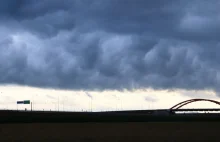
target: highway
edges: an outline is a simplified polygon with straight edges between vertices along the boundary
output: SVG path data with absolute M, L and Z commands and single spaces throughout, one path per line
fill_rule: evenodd
M 100 112 L 64 112 L 42 111 L 15 111 L 1 110 L 0 113 L 0 123 L 47 123 L 51 123 L 82 122 L 166 122 L 189 121 L 219 121 L 220 123 L 220 113 L 193 113 L 196 111 L 220 111 L 216 109 L 194 109 L 176 110 L 179 111 L 187 111 L 191 113 L 185 113 L 187 114 L 182 113 L 182 114 L 175 113 L 175 110 L 170 111 L 169 109 L 163 109 L 161 110 L 146 110 L 126 111 L 122 111 Z

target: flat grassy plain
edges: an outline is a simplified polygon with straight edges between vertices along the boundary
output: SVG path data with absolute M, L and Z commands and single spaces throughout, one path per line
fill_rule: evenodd
M 220 142 L 220 119 L 219 114 L 187 115 L 173 115 L 163 116 L 165 115 L 157 116 L 138 112 L 127 112 L 119 113 L 121 112 L 95 113 L 70 113 L 48 112 L 28 112 L 6 111 L 0 111 L 0 142 L 5 142 L 9 141 L 14 142 L 63 142 L 67 141 L 80 142 L 187 142 L 191 141 L 196 142 L 196 141 L 203 142 Z

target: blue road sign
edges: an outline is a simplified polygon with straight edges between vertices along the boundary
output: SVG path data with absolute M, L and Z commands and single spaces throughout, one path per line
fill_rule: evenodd
M 24 101 L 17 101 L 17 104 L 24 104 Z

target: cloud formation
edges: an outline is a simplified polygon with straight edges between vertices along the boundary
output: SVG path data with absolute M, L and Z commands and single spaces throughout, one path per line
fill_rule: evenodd
M 0 84 L 15 84 L 45 87 L 60 88 L 78 90 L 106 90 L 104 89 L 116 90 L 138 88 L 142 89 L 150 87 L 156 89 L 182 89 L 193 90 L 210 89 L 218 92 L 220 83 L 220 69 L 219 65 L 220 59 L 218 55 L 220 48 L 220 23 L 219 10 L 220 2 L 216 0 L 207 1 L 205 0 L 194 0 L 190 1 L 176 0 L 165 1 L 163 0 L 152 1 L 140 0 L 138 2 L 131 0 L 98 0 L 94 1 L 84 0 L 67 0 L 64 2 L 60 0 L 43 0 L 39 1 L 33 0 L 2 0 L 0 6 Z

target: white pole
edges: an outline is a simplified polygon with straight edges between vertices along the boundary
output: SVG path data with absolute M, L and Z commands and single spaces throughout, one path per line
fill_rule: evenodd
M 31 103 L 31 112 L 32 110 L 32 101 Z
M 64 96 L 63 98 L 63 112 L 64 110 Z
M 91 100 L 91 113 L 92 111 L 92 98 L 90 98 Z
M 59 110 L 59 95 L 58 97 L 58 112 Z

